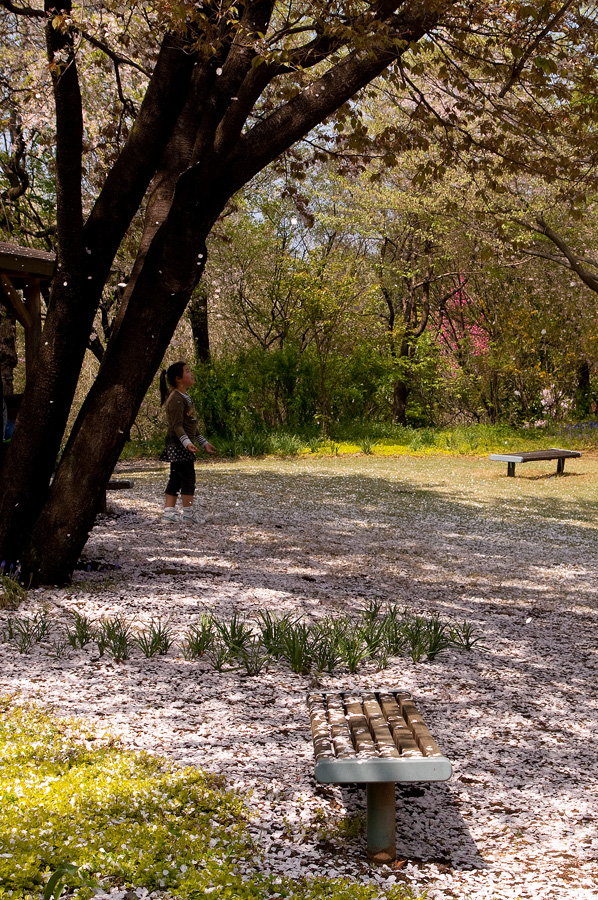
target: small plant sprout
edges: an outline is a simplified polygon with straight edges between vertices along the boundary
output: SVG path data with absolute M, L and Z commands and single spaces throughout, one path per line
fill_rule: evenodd
M 264 645 L 271 656 L 280 657 L 282 652 L 282 641 L 284 633 L 293 623 L 293 617 L 291 613 L 287 613 L 281 617 L 275 617 L 269 610 L 259 612 L 258 619 L 258 625 Z
M 21 618 L 15 617 L 8 622 L 6 634 L 8 639 L 13 642 L 20 653 L 25 653 L 29 651 L 34 643 L 39 643 L 50 634 L 50 620 L 45 612 L 37 613 L 32 617 L 25 617 Z
M 460 625 L 451 626 L 449 632 L 449 638 L 451 643 L 456 646 L 467 651 L 472 651 L 475 645 L 479 644 L 481 636 L 474 636 L 474 625 L 466 620 Z
M 245 618 L 235 611 L 228 623 L 224 622 L 215 622 L 215 626 L 218 634 L 222 642 L 228 649 L 231 656 L 236 657 L 249 643 L 252 639 L 254 633 Z
M 401 629 L 405 637 L 413 663 L 421 662 L 426 654 L 427 648 L 427 636 L 425 632 L 426 620 L 420 616 L 414 616 L 405 620 Z
M 190 626 L 188 633 L 182 644 L 182 651 L 183 655 L 186 660 L 192 660 L 202 657 L 207 650 L 211 649 L 214 643 L 214 622 L 213 617 L 207 614 L 203 614 L 199 622 Z
M 49 653 L 51 657 L 57 660 L 69 658 L 70 654 L 70 650 L 73 645 L 70 641 L 59 638 L 52 642 Z
M 72 628 L 67 627 L 66 633 L 67 641 L 73 649 L 81 648 L 82 649 L 95 638 L 95 631 L 93 623 L 83 614 L 76 612 L 74 615 Z
M 105 619 L 101 621 L 96 639 L 99 655 L 102 656 L 105 649 L 111 652 L 115 661 L 122 661 L 128 659 L 130 654 L 131 630 L 131 624 L 127 622 L 124 618 L 117 616 L 112 619 Z
M 309 624 L 302 622 L 296 622 L 289 625 L 282 634 L 281 649 L 281 655 L 294 673 L 306 675 L 311 671 L 313 656 L 313 641 L 314 635 L 313 630 Z
M 427 625 L 428 639 L 428 645 L 426 653 L 427 659 L 431 661 L 435 659 L 438 654 L 449 647 L 451 642 L 450 639 L 448 626 L 440 621 L 439 617 L 435 615 L 430 618 Z
M 370 651 L 362 633 L 361 629 L 353 629 L 345 634 L 341 641 L 341 647 L 342 661 L 346 664 L 350 674 L 355 674 L 360 664 L 370 656 Z
M 312 649 L 313 668 L 319 674 L 325 671 L 332 674 L 337 665 L 341 662 L 342 656 L 339 631 L 334 621 L 328 618 L 323 620 L 314 626 L 314 637 Z
M 267 669 L 270 658 L 269 653 L 260 639 L 255 637 L 239 652 L 238 657 L 248 676 L 257 676 L 263 671 Z
M 232 662 L 232 655 L 228 646 L 219 638 L 215 638 L 211 648 L 206 653 L 206 657 L 216 671 L 221 672 L 224 670 L 224 666 Z
M 362 438 L 359 444 L 360 450 L 366 455 L 370 455 L 374 452 L 373 449 L 376 443 L 376 442 L 367 436 Z
M 133 642 L 137 645 L 147 659 L 157 655 L 166 655 L 174 642 L 174 633 L 167 623 L 164 625 L 160 619 L 153 619 L 150 623 L 149 627 L 141 631 L 133 638 Z

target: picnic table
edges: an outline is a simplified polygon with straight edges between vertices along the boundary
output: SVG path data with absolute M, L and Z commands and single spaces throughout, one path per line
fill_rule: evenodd
M 451 763 L 442 753 L 428 729 L 408 692 L 394 689 L 372 691 L 310 692 L 308 698 L 315 758 L 315 777 L 319 783 L 365 783 L 367 803 L 367 845 L 369 858 L 374 862 L 390 862 L 396 858 L 396 816 L 395 783 L 443 781 L 450 779 L 452 772 Z
M 506 461 L 508 465 L 507 475 L 515 477 L 515 464 L 543 460 L 557 460 L 557 475 L 563 474 L 564 470 L 565 460 L 569 458 L 578 458 L 582 456 L 581 452 L 556 448 L 552 448 L 547 450 L 543 450 L 522 452 L 516 452 L 505 454 L 490 454 L 490 460 L 495 461 Z

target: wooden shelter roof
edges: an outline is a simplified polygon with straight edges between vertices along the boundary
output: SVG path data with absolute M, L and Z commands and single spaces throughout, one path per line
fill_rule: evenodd
M 12 278 L 19 277 L 32 277 L 44 280 L 52 277 L 56 261 L 56 255 L 52 252 L 47 252 L 2 242 L 0 242 L 0 271 Z

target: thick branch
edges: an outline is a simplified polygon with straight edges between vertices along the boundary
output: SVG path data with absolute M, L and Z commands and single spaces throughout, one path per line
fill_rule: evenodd
M 104 283 L 114 256 L 127 229 L 140 204 L 158 165 L 187 96 L 196 57 L 174 36 L 167 34 L 163 41 L 155 68 L 139 112 L 126 144 L 108 176 L 102 190 L 85 226 L 85 244 L 93 256 L 91 262 L 99 285 Z
M 338 62 L 321 77 L 241 137 L 226 164 L 226 168 L 232 177 L 235 191 L 294 143 L 304 137 L 314 127 L 337 109 L 373 79 L 380 74 L 406 50 L 410 42 L 417 40 L 434 27 L 444 13 L 454 5 L 455 0 L 439 0 L 434 4 L 418 4 L 415 0 L 395 18 L 396 32 L 394 41 L 387 37 L 377 45 L 374 41 L 365 49 L 354 50 Z
M 586 285 L 593 291 L 598 293 L 598 278 L 591 274 L 581 263 L 580 258 L 576 255 L 563 238 L 551 229 L 541 215 L 536 218 L 538 225 L 537 231 L 550 239 L 568 261 L 571 268 Z
M 46 33 L 47 50 L 54 91 L 56 118 L 56 179 L 57 243 L 59 265 L 65 269 L 71 279 L 81 262 L 83 220 L 81 186 L 83 123 L 82 102 L 78 77 L 74 47 L 74 29 L 70 20 L 71 4 L 65 2 L 59 16 L 51 4 L 51 0 L 46 0 L 45 5 L 47 14 Z
M 24 7 L 18 6 L 7 0 L 0 0 L 0 6 L 4 7 L 8 11 L 17 15 L 39 18 L 44 18 L 46 14 L 43 9 L 38 9 L 30 7 Z

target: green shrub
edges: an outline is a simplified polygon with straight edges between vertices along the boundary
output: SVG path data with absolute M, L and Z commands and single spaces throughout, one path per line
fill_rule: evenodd
M 20 568 L 14 569 L 13 567 L 7 568 L 5 562 L 0 565 L 0 609 L 6 609 L 15 610 L 27 597 L 27 588 L 20 581 Z

